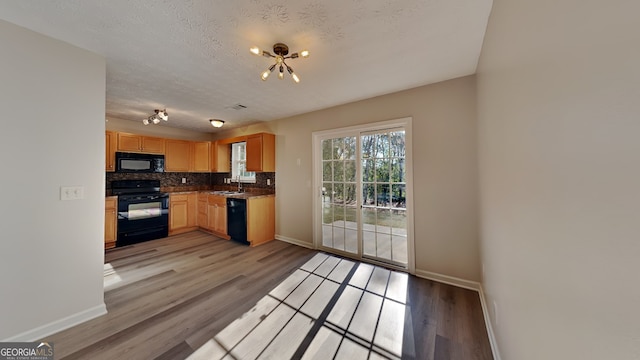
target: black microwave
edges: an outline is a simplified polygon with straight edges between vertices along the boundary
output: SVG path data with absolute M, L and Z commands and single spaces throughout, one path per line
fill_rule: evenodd
M 116 172 L 131 173 L 153 173 L 164 172 L 164 163 L 165 159 L 164 155 L 121 152 L 116 152 L 115 156 L 116 160 Z

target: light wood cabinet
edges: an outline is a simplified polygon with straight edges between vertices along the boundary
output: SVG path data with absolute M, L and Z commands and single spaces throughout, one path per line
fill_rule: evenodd
M 111 172 L 115 171 L 115 155 L 117 144 L 117 140 L 116 133 L 109 131 L 105 131 L 105 156 L 106 154 L 105 163 L 105 169 L 107 172 Z
M 117 196 L 105 197 L 105 216 L 104 243 L 105 249 L 113 248 L 116 246 L 117 226 Z
M 160 154 L 164 154 L 165 150 L 165 139 L 161 138 L 138 135 L 118 132 L 117 135 L 117 150 L 125 152 L 136 152 Z
M 208 195 L 205 193 L 199 193 L 197 197 L 197 226 L 204 229 L 209 229 L 208 219 L 207 198 Z
M 222 196 L 214 195 L 209 195 L 207 204 L 208 218 L 208 222 L 209 230 L 221 235 L 227 235 L 227 214 L 226 197 Z
M 197 192 L 190 193 L 170 194 L 169 213 L 169 232 L 171 235 L 195 230 L 197 224 L 196 220 L 197 214 L 196 206 L 197 200 Z
M 249 197 L 247 200 L 247 239 L 250 243 L 252 247 L 274 239 L 275 237 L 275 196 L 262 196 L 258 197 Z
M 219 141 L 211 143 L 211 172 L 220 172 L 218 173 L 230 172 L 230 143 L 223 143 Z
M 168 139 L 165 142 L 165 171 L 170 172 L 188 172 L 190 169 L 190 162 L 191 144 L 189 141 Z
M 275 135 L 266 133 L 257 133 L 259 134 L 248 135 L 246 138 L 246 167 L 248 171 L 263 172 L 275 172 Z
M 188 213 L 187 220 L 187 226 L 194 229 L 197 228 L 197 192 L 193 192 L 188 194 L 187 195 L 187 209 Z
M 192 161 L 191 172 L 211 172 L 211 159 L 210 161 L 211 153 L 211 142 L 192 142 Z

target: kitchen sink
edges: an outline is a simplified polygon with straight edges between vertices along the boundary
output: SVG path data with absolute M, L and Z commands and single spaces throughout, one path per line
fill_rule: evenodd
M 239 195 L 244 194 L 243 192 L 231 191 L 213 191 L 212 194 L 221 195 Z

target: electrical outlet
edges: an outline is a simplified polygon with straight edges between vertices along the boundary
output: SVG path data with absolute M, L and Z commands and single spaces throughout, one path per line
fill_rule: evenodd
M 186 184 L 187 180 L 187 179 L 183 177 L 182 180 L 182 184 Z
M 268 179 L 267 178 L 266 183 L 269 187 L 271 185 L 271 181 L 272 180 Z

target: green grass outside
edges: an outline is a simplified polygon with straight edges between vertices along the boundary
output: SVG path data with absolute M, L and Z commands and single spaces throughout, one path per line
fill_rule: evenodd
M 394 228 L 399 228 L 406 229 L 406 210 L 401 210 L 395 209 L 391 210 L 385 209 L 382 211 L 375 211 L 377 208 L 365 208 L 365 210 L 372 209 L 372 211 L 363 211 L 362 214 L 364 224 L 370 224 L 382 226 L 388 226 Z M 324 204 L 323 209 L 323 223 L 328 224 L 337 221 L 345 221 L 356 222 L 357 211 L 358 207 L 345 207 L 333 204 Z

